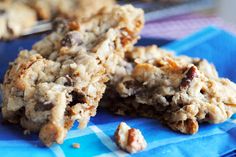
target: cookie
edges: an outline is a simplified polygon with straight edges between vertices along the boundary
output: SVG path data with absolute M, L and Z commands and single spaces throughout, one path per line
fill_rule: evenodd
M 84 18 L 88 18 L 96 14 L 102 9 L 111 9 L 115 3 L 115 1 L 113 0 L 100 0 L 96 1 L 90 0 L 71 0 L 67 1 L 63 0 L 24 0 L 24 2 L 34 9 L 37 13 L 39 19 L 46 20 L 50 20 L 53 18 L 60 16 L 74 18 L 80 20 Z
M 79 22 L 84 21 L 90 21 L 87 19 L 101 12 L 107 12 L 111 10 L 115 4 L 115 0 L 101 0 L 97 1 L 89 0 L 5 0 L 0 2 L 0 39 L 8 40 L 16 38 L 23 34 L 27 31 L 31 29 L 33 25 L 37 23 L 38 20 L 46 20 L 51 21 L 57 17 L 61 17 L 75 20 Z
M 2 89 L 3 93 L 3 101 L 2 110 L 3 118 L 13 123 L 19 123 L 27 130 L 39 132 L 39 137 L 45 145 L 50 146 L 53 142 L 62 143 L 68 131 L 76 120 L 82 128 L 86 126 L 91 116 L 95 116 L 97 107 L 104 92 L 106 87 L 105 83 L 109 80 L 109 76 L 113 73 L 116 66 L 116 58 L 123 57 L 125 52 L 135 43 L 139 36 L 139 33 L 143 25 L 143 10 L 134 8 L 130 5 L 125 6 L 115 6 L 110 13 L 105 13 L 95 16 L 85 23 L 79 24 L 64 21 L 56 22 L 55 31 L 50 34 L 34 45 L 32 50 L 28 51 L 21 51 L 17 59 L 11 63 L 8 71 L 5 76 Z
M 11 39 L 17 37 L 23 33 L 26 30 L 32 27 L 36 22 L 37 18 L 35 12 L 31 8 L 24 4 L 19 2 L 12 2 L 7 0 L 5 1 L 1 1 L 0 4 L 0 39 L 4 39 L 6 40 Z
M 174 130 L 189 134 L 193 134 L 197 132 L 201 122 L 218 123 L 224 122 L 236 112 L 236 85 L 228 79 L 223 78 L 219 78 L 214 66 L 204 60 L 182 56 L 177 57 L 172 54 L 153 46 L 148 47 L 137 47 L 126 53 L 126 61 L 119 65 L 117 72 L 113 76 L 108 86 L 103 103 L 109 102 L 106 107 L 118 114 L 123 115 L 143 116 L 160 119 L 165 124 Z

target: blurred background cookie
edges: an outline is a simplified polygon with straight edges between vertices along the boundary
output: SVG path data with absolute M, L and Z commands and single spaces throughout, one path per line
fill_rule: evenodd
M 36 20 L 37 18 L 34 10 L 28 6 L 22 3 L 16 1 L 12 2 L 12 1 L 7 0 L 5 1 L 0 1 L 0 39 L 11 39 L 21 35 L 22 32 L 31 27 L 36 23 Z

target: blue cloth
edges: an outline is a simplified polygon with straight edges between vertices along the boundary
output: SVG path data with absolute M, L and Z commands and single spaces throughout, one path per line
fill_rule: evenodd
M 198 157 L 205 156 L 209 157 L 222 156 L 230 157 L 235 155 L 236 149 L 236 125 L 234 122 L 235 117 L 223 123 L 215 125 L 207 124 L 201 124 L 198 134 L 192 135 L 186 135 L 174 132 L 168 128 L 160 124 L 157 120 L 142 118 L 124 117 L 113 115 L 104 110 L 99 109 L 96 117 L 92 118 L 87 128 L 80 130 L 76 128 L 76 123 L 69 133 L 63 145 L 56 144 L 49 148 L 44 147 L 38 139 L 37 134 L 32 134 L 29 136 L 23 135 L 22 129 L 18 126 L 12 125 L 6 125 L 0 124 L 0 152 L 1 156 L 7 156 L 11 157 L 20 156 L 28 157 L 35 156 L 42 156 L 49 157 L 56 156 L 60 157 L 67 156 L 72 157 L 85 156 L 132 156 L 123 152 L 115 145 L 113 135 L 117 126 L 121 121 L 125 121 L 129 125 L 140 129 L 147 140 L 148 147 L 142 152 L 131 155 L 136 157 L 150 156 L 181 157 L 188 156 Z M 236 56 L 236 37 L 216 28 L 210 27 L 182 40 L 176 41 L 163 47 L 171 50 L 175 50 L 178 55 L 184 54 L 196 57 L 205 58 L 214 63 L 220 75 L 236 81 L 236 74 L 234 65 L 236 61 L 233 56 Z M 8 62 L 16 57 L 16 48 L 23 45 L 24 48 L 30 48 L 33 43 L 41 38 L 40 36 L 21 39 L 20 45 L 19 40 L 8 43 L 0 43 L 0 73 L 1 79 L 7 67 Z M 72 148 L 72 143 L 80 143 L 80 149 Z M 151 44 L 144 39 L 140 44 Z M 153 44 L 158 44 L 153 39 Z

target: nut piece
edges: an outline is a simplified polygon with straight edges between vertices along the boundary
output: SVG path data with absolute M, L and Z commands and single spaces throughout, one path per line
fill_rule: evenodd
M 74 143 L 73 142 L 72 147 L 76 149 L 80 148 L 80 144 L 78 143 Z
M 140 130 L 139 129 L 131 128 L 124 122 L 121 122 L 116 130 L 115 135 L 115 139 L 118 146 L 122 149 L 130 153 L 135 153 L 145 149 L 147 146 L 147 144 Z
M 196 77 L 197 77 L 197 68 L 195 66 L 191 66 L 193 67 L 190 67 L 186 74 L 186 76 L 182 81 L 180 87 L 181 89 L 185 89 L 188 88 L 192 80 Z

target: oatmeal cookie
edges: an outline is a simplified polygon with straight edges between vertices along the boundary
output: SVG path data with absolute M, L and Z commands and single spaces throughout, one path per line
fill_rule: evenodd
M 80 22 L 84 21 L 93 16 L 102 12 L 110 12 L 112 8 L 116 5 L 114 0 L 95 0 L 97 1 L 91 0 L 4 0 L 0 2 L 0 39 L 13 39 L 21 35 L 29 29 L 31 29 L 34 24 L 36 24 L 37 20 L 47 20 L 52 21 L 54 18 L 59 17 L 76 20 Z
M 108 107 L 114 112 L 118 114 L 124 115 L 128 114 L 133 115 L 139 115 L 153 118 L 157 118 L 174 130 L 189 134 L 193 134 L 197 132 L 199 127 L 199 122 L 220 123 L 226 121 L 232 114 L 236 112 L 236 85 L 228 79 L 223 78 L 219 78 L 214 66 L 210 64 L 205 60 L 190 58 L 185 56 L 175 57 L 170 53 L 166 53 L 165 51 L 154 46 L 148 47 L 137 47 L 132 51 L 128 51 L 126 54 L 126 62 L 123 62 L 117 69 L 113 77 L 117 79 L 111 80 L 106 92 L 111 94 L 110 96 L 105 98 L 104 100 L 113 102 L 107 103 Z
M 65 137 L 67 132 L 71 127 L 76 119 L 82 128 L 86 126 L 91 116 L 95 116 L 97 107 L 106 87 L 105 83 L 109 80 L 109 75 L 115 70 L 117 58 L 124 56 L 124 52 L 128 50 L 137 40 L 141 29 L 143 25 L 143 10 L 134 8 L 130 5 L 126 6 L 115 6 L 109 14 L 107 13 L 100 14 L 92 18 L 84 24 L 79 25 L 74 22 L 69 22 L 64 21 L 56 23 L 55 31 L 34 45 L 32 51 L 22 51 L 17 58 L 10 66 L 5 76 L 2 89 L 3 93 L 3 101 L 2 110 L 3 118 L 13 123 L 20 123 L 26 129 L 32 131 L 39 131 L 39 137 L 45 145 L 50 146 L 53 142 L 62 143 Z
M 4 39 L 6 40 L 11 39 L 17 37 L 22 34 L 25 30 L 31 28 L 36 22 L 37 18 L 35 12 L 29 7 L 19 2 L 14 2 L 14 3 L 9 0 L 4 0 L 6 1 L 0 1 L 0 39 Z

